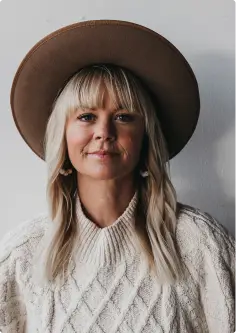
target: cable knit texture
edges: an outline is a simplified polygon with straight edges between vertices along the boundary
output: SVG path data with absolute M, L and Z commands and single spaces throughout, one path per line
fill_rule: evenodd
M 52 224 L 47 214 L 42 214 L 30 220 L 21 223 L 4 237 L 0 244 L 0 332 L 9 333 L 142 333 L 231 333 L 235 331 L 234 318 L 235 241 L 223 226 L 210 215 L 192 207 L 180 203 L 176 235 L 186 273 L 186 280 L 172 285 L 159 285 L 155 276 L 148 266 L 135 242 L 135 224 L 134 213 L 137 202 L 137 192 L 124 212 L 110 227 L 100 228 L 85 216 L 78 196 L 76 203 L 76 212 L 81 238 L 76 259 L 70 267 L 69 277 L 61 287 L 52 282 L 42 285 L 34 278 L 33 270 L 35 251 L 43 249 L 46 236 Z

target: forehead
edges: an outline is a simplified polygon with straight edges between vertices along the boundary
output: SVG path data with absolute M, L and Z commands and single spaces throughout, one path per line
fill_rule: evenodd
M 117 110 L 121 107 L 117 102 L 118 102 L 115 98 L 113 94 L 113 96 L 106 90 L 105 92 L 104 90 L 103 99 L 103 107 L 101 108 L 108 110 L 116 111 Z
M 115 112 L 119 110 L 124 109 L 126 108 L 124 104 L 117 97 L 117 96 L 111 93 L 107 90 L 102 90 L 101 89 L 99 98 L 91 103 L 89 101 L 87 104 L 85 100 L 85 102 L 80 104 L 77 109 L 79 110 L 84 109 L 92 110 L 95 111 L 101 109 L 113 112 Z

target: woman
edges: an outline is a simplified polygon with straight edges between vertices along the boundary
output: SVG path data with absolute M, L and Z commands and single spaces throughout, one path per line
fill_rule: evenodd
M 21 224 L 1 241 L 0 262 L 0 327 L 3 332 L 114 332 L 229 333 L 234 331 L 234 240 L 222 225 L 211 216 L 197 209 L 177 202 L 177 195 L 169 177 L 169 161 L 184 147 L 194 131 L 199 113 L 199 100 L 197 83 L 189 65 L 177 49 L 162 37 L 146 28 L 126 22 L 114 21 L 94 21 L 72 25 L 51 34 L 37 44 L 27 55 L 20 66 L 14 79 L 11 97 L 11 104 L 16 125 L 26 142 L 36 154 L 46 161 L 48 172 L 47 194 L 49 213 Z

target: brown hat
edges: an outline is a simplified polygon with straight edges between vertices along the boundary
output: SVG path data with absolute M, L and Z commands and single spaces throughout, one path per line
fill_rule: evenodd
M 173 44 L 157 33 L 145 27 L 130 22 L 111 20 L 96 20 L 77 23 L 62 28 L 50 34 L 38 42 L 27 54 L 21 63 L 14 78 L 11 93 L 11 104 L 14 120 L 21 135 L 28 145 L 40 158 L 44 159 L 43 143 L 48 119 L 52 110 L 52 105 L 58 93 L 70 77 L 83 67 L 94 64 L 112 64 L 121 66 L 130 70 L 140 78 L 154 98 L 156 109 L 168 147 L 170 159 L 179 153 L 190 139 L 194 131 L 199 117 L 200 103 L 198 85 L 194 73 L 186 60 Z

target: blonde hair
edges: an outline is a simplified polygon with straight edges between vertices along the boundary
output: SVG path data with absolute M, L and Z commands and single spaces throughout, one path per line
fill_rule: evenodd
M 155 108 L 150 96 L 138 78 L 130 71 L 114 65 L 95 65 L 82 69 L 72 77 L 58 95 L 54 103 L 51 115 L 48 121 L 45 139 L 45 159 L 48 171 L 47 190 L 47 200 L 54 230 L 45 253 L 46 257 L 44 261 L 44 273 L 47 281 L 63 277 L 74 254 L 75 244 L 79 232 L 75 214 L 75 202 L 74 195 L 77 185 L 75 168 L 71 176 L 63 177 L 59 172 L 60 168 L 71 166 L 68 156 L 65 134 L 66 123 L 69 118 L 78 107 L 94 108 L 103 106 L 105 89 L 116 104 L 132 112 L 134 110 L 143 116 L 145 124 L 145 134 L 138 169 L 144 166 L 149 173 L 149 177 L 143 179 L 139 176 L 138 187 L 138 199 L 137 214 L 144 216 L 137 225 L 137 236 L 151 267 L 155 269 L 159 283 L 173 283 L 184 276 L 175 238 L 177 220 L 176 216 L 177 204 L 176 193 L 169 176 L 170 169 L 168 151 Z

